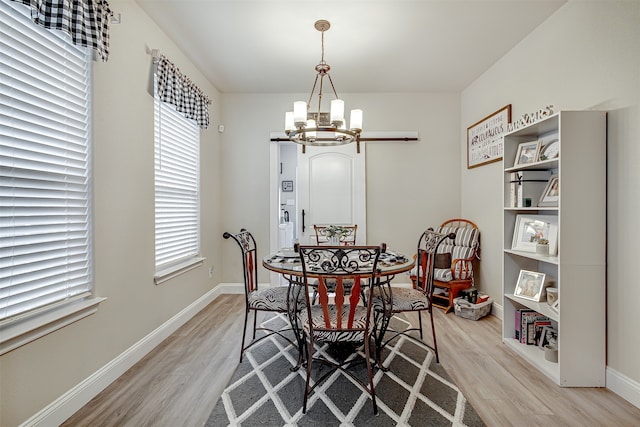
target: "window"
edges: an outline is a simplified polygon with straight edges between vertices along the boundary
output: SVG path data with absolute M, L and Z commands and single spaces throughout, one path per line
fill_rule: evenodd
M 64 317 L 59 327 L 92 313 L 85 311 L 100 301 L 90 299 L 92 288 L 91 170 L 90 136 L 91 108 L 90 89 L 91 57 L 85 48 L 78 48 L 71 43 L 71 37 L 59 31 L 45 30 L 31 22 L 29 9 L 20 4 L 1 1 L 0 6 L 0 55 L 3 59 L 0 69 L 0 207 L 0 302 L 1 354 L 53 330 L 57 321 Z M 43 321 L 50 325 L 43 329 Z
M 173 105 L 160 101 L 156 94 L 154 119 L 155 135 L 155 237 L 156 283 L 160 283 L 182 272 L 202 264 L 200 253 L 200 243 L 199 162 L 200 131 L 196 121 L 185 118 Z

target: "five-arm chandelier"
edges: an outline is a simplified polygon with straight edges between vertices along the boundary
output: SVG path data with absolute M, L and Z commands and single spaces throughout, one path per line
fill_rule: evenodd
M 359 143 L 362 129 L 362 110 L 356 109 L 351 111 L 350 122 L 351 127 L 347 128 L 344 116 L 344 101 L 339 99 L 329 72 L 331 67 L 324 61 L 324 32 L 330 28 L 330 23 L 325 20 L 317 20 L 314 26 L 322 35 L 322 55 L 320 63 L 315 68 L 317 73 L 308 102 L 300 101 L 294 102 L 294 111 L 285 113 L 285 132 L 291 141 L 304 145 L 325 146 L 344 145 L 355 141 Z M 323 85 L 325 75 L 328 79 L 335 97 L 331 102 L 330 113 L 322 112 Z M 311 101 L 319 81 L 319 88 L 317 110 L 313 111 Z

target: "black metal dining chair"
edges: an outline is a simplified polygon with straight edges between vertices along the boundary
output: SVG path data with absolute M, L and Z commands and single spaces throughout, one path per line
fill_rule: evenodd
M 288 336 L 287 332 L 293 329 L 289 326 L 279 329 L 273 329 L 266 327 L 259 327 L 257 323 L 258 312 L 266 312 L 283 313 L 290 316 L 304 310 L 305 302 L 302 295 L 295 293 L 297 297 L 292 300 L 290 298 L 291 286 L 281 286 L 259 289 L 258 283 L 257 248 L 256 241 L 250 232 L 242 228 L 239 233 L 233 234 L 226 232 L 222 235 L 226 239 L 233 238 L 241 249 L 244 281 L 245 299 L 245 315 L 240 354 L 240 361 L 242 363 L 244 352 L 258 342 L 270 336 L 277 334 L 300 350 L 300 346 L 296 339 L 295 334 L 293 340 Z M 254 313 L 251 342 L 245 345 L 248 320 L 250 312 Z M 256 337 L 257 331 L 263 331 L 264 335 Z
M 372 358 L 370 343 L 374 329 L 371 317 L 371 301 L 370 294 L 376 278 L 377 264 L 382 247 L 374 246 L 298 246 L 302 263 L 304 291 L 306 302 L 306 312 L 301 313 L 301 324 L 307 344 L 307 366 L 306 383 L 302 413 L 306 413 L 308 398 L 315 388 L 339 368 L 372 397 L 374 414 L 377 414 Z M 346 358 L 330 357 L 325 349 L 319 347 L 325 344 L 352 347 Z M 355 366 L 363 363 L 367 364 L 368 382 L 358 377 L 351 369 Z M 330 366 L 328 372 L 315 375 L 311 384 L 312 374 L 315 367 L 320 364 Z M 333 302 L 327 285 L 328 281 L 335 283 Z M 311 304 L 310 295 L 317 290 L 318 296 L 318 304 Z M 355 353 L 356 347 L 363 346 L 364 360 Z M 352 281 L 352 285 L 349 289 L 345 284 L 347 280 Z M 317 279 L 317 287 L 312 283 Z
M 416 263 L 417 267 L 416 276 L 416 289 L 393 287 L 388 282 L 386 286 L 379 286 L 374 289 L 373 300 L 374 320 L 376 327 L 376 360 L 381 369 L 381 353 L 385 346 L 394 339 L 402 335 L 419 341 L 434 351 L 438 364 L 439 360 L 435 326 L 433 319 L 433 306 L 432 302 L 434 286 L 434 270 L 437 251 L 441 243 L 448 238 L 455 239 L 455 233 L 441 234 L 430 229 L 422 233 L 418 241 Z M 412 327 L 399 331 L 389 328 L 389 323 L 394 314 L 411 312 L 418 313 L 418 327 Z M 433 344 L 424 343 L 423 338 L 422 311 L 428 311 L 430 318 Z M 419 339 L 409 332 L 419 331 Z

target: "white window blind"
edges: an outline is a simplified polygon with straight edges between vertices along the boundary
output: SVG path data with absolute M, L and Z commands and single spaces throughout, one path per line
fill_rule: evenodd
M 69 36 L 61 32 L 43 29 L 31 22 L 29 9 L 20 4 L 3 0 L 0 4 L 0 156 L 0 325 L 36 312 L 90 295 L 92 283 L 90 152 L 90 58 L 86 49 L 73 46 Z
M 154 120 L 155 134 L 155 254 L 157 274 L 185 264 L 198 258 L 200 241 L 199 230 L 199 149 L 200 139 L 199 128 L 195 121 L 186 118 L 175 110 L 174 106 L 160 101 L 156 95 Z

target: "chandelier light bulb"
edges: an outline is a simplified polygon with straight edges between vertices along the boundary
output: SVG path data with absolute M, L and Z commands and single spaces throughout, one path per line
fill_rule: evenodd
M 296 127 L 299 127 L 301 123 L 305 123 L 307 120 L 307 103 L 303 101 L 295 101 L 294 104 L 294 108 L 293 117 Z
M 361 131 L 362 129 L 363 117 L 363 111 L 360 109 L 353 109 L 355 110 L 351 110 L 350 123 L 350 129 L 353 130 Z
M 294 114 L 293 110 L 285 113 L 285 131 L 291 131 L 295 130 L 294 118 Z
M 317 137 L 317 132 L 314 130 L 310 131 L 307 131 L 306 134 L 307 138 L 311 141 L 315 141 Z M 307 129 L 315 129 L 316 127 L 316 121 L 312 119 L 308 119 L 306 123 Z
M 344 101 L 340 99 L 335 99 L 331 101 L 330 120 L 331 123 L 339 127 L 344 121 Z

